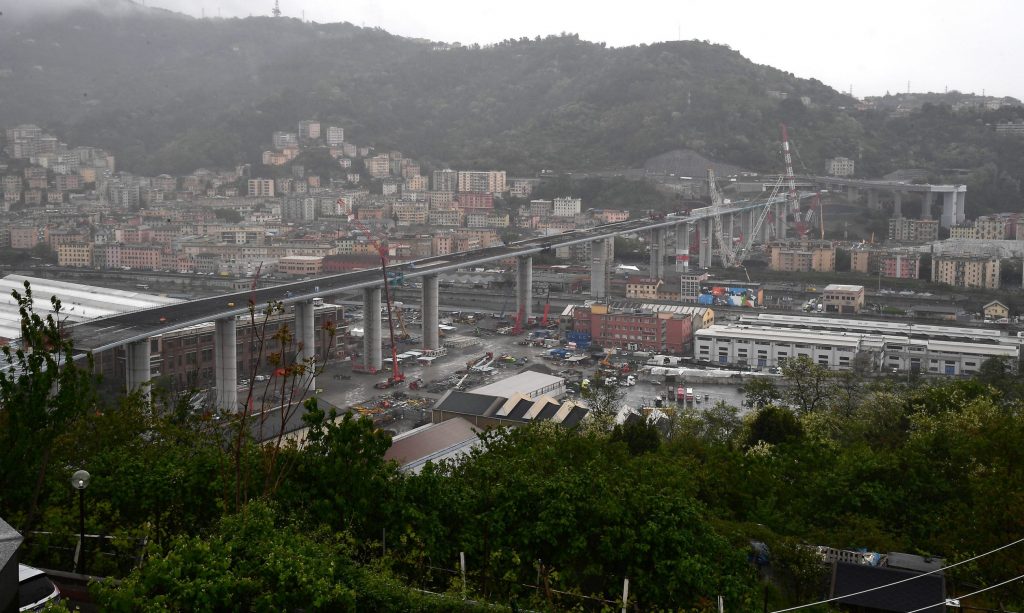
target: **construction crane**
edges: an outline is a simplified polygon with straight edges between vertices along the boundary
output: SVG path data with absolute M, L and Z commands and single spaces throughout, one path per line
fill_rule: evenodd
M 713 224 L 713 235 L 718 244 L 717 253 L 721 260 L 722 265 L 727 268 L 735 266 L 736 256 L 731 236 L 725 237 L 721 216 L 724 210 L 724 201 L 716 183 L 715 174 L 712 168 L 707 169 L 707 178 L 709 193 L 711 197 L 711 212 Z
M 377 251 L 381 261 L 383 287 L 389 327 L 392 364 L 392 374 L 387 380 L 374 385 L 379 389 L 384 389 L 392 387 L 404 381 L 405 377 L 399 368 L 393 318 L 393 305 L 391 297 L 390 284 L 391 280 L 389 276 L 387 267 L 389 254 L 385 243 L 376 239 L 367 227 L 357 220 L 352 220 L 353 225 L 371 242 Z M 369 326 L 369 322 L 364 322 L 364 327 Z

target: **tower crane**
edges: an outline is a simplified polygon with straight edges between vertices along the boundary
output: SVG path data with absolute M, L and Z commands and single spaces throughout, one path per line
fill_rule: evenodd
M 390 278 L 387 270 L 389 254 L 385 243 L 376 239 L 367 227 L 357 220 L 351 220 L 357 229 L 367 237 L 377 251 L 381 261 L 381 267 L 385 300 L 390 337 L 390 344 L 392 364 L 392 374 L 387 380 L 374 385 L 380 389 L 386 389 L 401 383 L 405 380 L 404 374 L 400 371 L 398 363 L 394 324 L 392 315 L 393 307 L 390 289 Z M 370 322 L 364 322 L 364 326 L 368 326 Z

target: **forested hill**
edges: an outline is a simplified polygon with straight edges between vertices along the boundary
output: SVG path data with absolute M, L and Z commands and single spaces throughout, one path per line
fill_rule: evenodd
M 314 24 L 286 18 L 196 19 L 119 0 L 99 3 L 104 12 L 83 8 L 24 21 L 0 20 L 0 124 L 35 121 L 72 143 L 102 146 L 115 152 L 122 168 L 142 173 L 184 173 L 201 166 L 220 167 L 258 159 L 273 130 L 293 129 L 299 119 L 315 118 L 345 127 L 350 141 L 381 147 L 396 148 L 429 164 L 471 168 L 503 167 L 514 173 L 641 166 L 645 159 L 674 149 L 690 149 L 717 160 L 756 170 L 779 171 L 778 123 L 787 122 L 799 151 L 798 170 L 819 171 L 824 158 L 839 155 L 854 157 L 863 173 L 876 176 L 907 165 L 932 169 L 988 167 L 984 180 L 1003 190 L 994 200 L 1018 199 L 1024 149 L 1018 143 L 990 146 L 995 136 L 983 127 L 989 116 L 949 113 L 930 105 L 904 119 L 853 111 L 855 101 L 818 82 L 752 63 L 728 47 L 693 40 L 615 49 L 567 35 L 470 47 L 404 38 L 349 24 Z

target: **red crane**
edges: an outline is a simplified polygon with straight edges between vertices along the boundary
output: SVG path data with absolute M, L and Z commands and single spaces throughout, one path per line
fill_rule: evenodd
M 374 385 L 379 389 L 386 389 L 401 383 L 405 380 L 404 374 L 400 371 L 398 362 L 393 319 L 392 315 L 393 307 L 390 290 L 390 281 L 387 268 L 389 254 L 386 244 L 376 238 L 365 225 L 357 220 L 352 220 L 353 225 L 372 243 L 380 256 L 383 281 L 383 287 L 389 327 L 392 364 L 392 374 L 387 380 Z M 364 328 L 369 324 L 364 321 Z

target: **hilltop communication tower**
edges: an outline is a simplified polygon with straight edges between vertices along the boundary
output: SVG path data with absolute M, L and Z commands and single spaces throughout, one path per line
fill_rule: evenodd
M 275 0 L 275 4 L 273 9 L 272 12 L 273 17 L 280 17 L 281 15 L 281 11 L 279 7 L 279 0 Z

